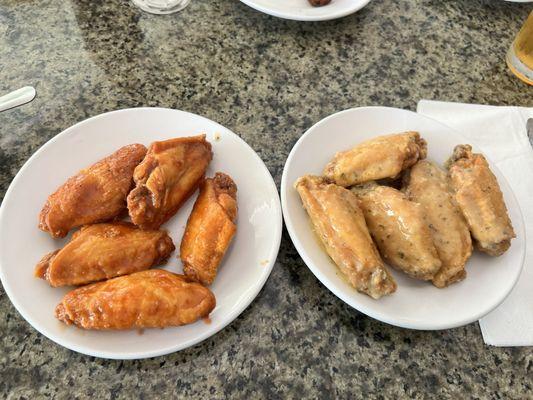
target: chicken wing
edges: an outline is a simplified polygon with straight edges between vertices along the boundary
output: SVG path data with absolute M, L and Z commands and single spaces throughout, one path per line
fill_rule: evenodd
M 189 324 L 209 315 L 214 308 L 216 303 L 215 297 L 211 291 L 197 283 L 193 282 L 185 276 L 158 269 L 152 269 L 81 287 L 66 294 L 55 310 L 56 318 L 68 325 L 75 325 L 81 328 L 98 330 L 142 328 L 159 328 Z
M 152 143 L 144 160 L 134 171 L 134 178 L 136 186 L 129 194 L 127 200 L 129 214 L 134 224 L 144 229 L 157 229 L 175 214 L 181 206 L 198 187 L 212 158 L 211 145 L 206 140 L 204 135 L 179 138 Z
M 406 176 L 406 184 L 404 188 L 406 194 L 409 199 L 422 205 L 424 210 L 438 255 L 443 264 L 432 280 L 433 284 L 437 287 L 442 288 L 466 278 L 465 265 L 472 252 L 472 243 L 470 233 L 466 222 L 453 197 L 446 172 L 430 161 L 422 160 L 412 167 L 410 174 Z
M 215 279 L 219 265 L 236 232 L 237 202 L 236 198 L 237 188 L 234 182 L 228 175 L 217 172 L 214 178 L 206 179 L 201 186 L 199 195 L 187 223 L 180 249 L 180 256 L 183 263 L 184 273 L 191 278 L 205 285 L 210 285 Z
M 395 178 L 404 170 L 415 164 L 418 160 L 426 157 L 427 151 L 427 144 L 420 136 L 418 132 L 406 132 L 397 134 L 380 136 L 364 142 L 349 150 L 337 153 L 325 168 L 324 175 L 339 185 L 346 187 L 383 178 Z
M 363 215 L 357 203 L 357 198 L 348 190 L 331 183 L 325 178 L 313 176 L 305 176 L 298 179 L 295 186 L 302 200 L 304 207 L 309 215 L 316 234 L 324 245 L 327 252 L 354 288 L 376 299 L 394 292 L 397 286 L 394 280 L 385 267 L 368 231 Z
M 64 247 L 43 257 L 35 269 L 35 275 L 48 281 L 51 286 L 81 285 L 141 271 L 165 262 L 175 248 L 171 239 L 165 231 L 151 230 L 140 230 L 132 224 L 124 223 L 104 223 L 86 226 L 74 234 L 70 242 Z
M 441 267 L 441 262 L 439 258 L 421 205 L 408 200 L 403 193 L 393 188 L 374 184 L 368 184 L 361 187 L 357 187 L 352 190 L 357 196 L 369 230 L 381 254 L 391 265 L 415 278 L 430 281 Z
M 486 160 L 482 154 L 473 154 L 470 145 L 457 145 L 448 163 L 449 173 L 456 200 L 466 220 L 475 242 L 476 248 L 492 256 L 498 256 L 504 253 L 511 245 L 511 240 L 515 235 L 499 185 Z
M 54 237 L 65 237 L 70 229 L 83 225 L 111 220 L 126 210 L 126 197 L 132 186 L 133 171 L 146 154 L 146 147 L 140 144 L 134 144 L 123 147 L 114 153 L 71 177 L 48 198 L 40 214 L 39 229 L 48 232 Z

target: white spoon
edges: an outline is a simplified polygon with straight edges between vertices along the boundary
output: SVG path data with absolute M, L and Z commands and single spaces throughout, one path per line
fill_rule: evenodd
M 36 93 L 35 89 L 31 86 L 27 86 L 17 90 L 0 97 L 0 112 L 15 107 L 22 105 L 31 101 L 35 98 Z

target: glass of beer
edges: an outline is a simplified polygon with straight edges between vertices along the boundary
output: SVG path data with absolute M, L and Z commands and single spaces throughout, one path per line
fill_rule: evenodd
M 510 47 L 507 54 L 506 61 L 511 71 L 519 78 L 528 84 L 533 85 L 533 11 L 532 11 Z
M 143 10 L 155 14 L 170 14 L 179 11 L 183 9 L 189 4 L 190 0 L 132 0 L 133 4 L 134 4 Z

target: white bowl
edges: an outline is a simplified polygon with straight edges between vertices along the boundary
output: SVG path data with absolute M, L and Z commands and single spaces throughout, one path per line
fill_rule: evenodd
M 375 300 L 358 292 L 341 278 L 339 270 L 318 243 L 298 194 L 293 186 L 297 178 L 306 174 L 321 174 L 323 168 L 337 151 L 348 149 L 360 142 L 378 135 L 413 130 L 419 131 L 428 143 L 428 157 L 442 165 L 451 154 L 455 145 L 469 142 L 452 129 L 432 119 L 410 111 L 383 107 L 365 107 L 343 111 L 328 117 L 313 126 L 300 138 L 291 151 L 284 168 L 281 186 L 281 199 L 286 226 L 296 248 L 304 261 L 317 278 L 331 291 L 349 305 L 371 317 L 390 324 L 406 328 L 427 330 L 446 329 L 468 324 L 481 318 L 500 304 L 510 292 L 519 278 L 525 255 L 525 232 L 521 210 L 506 180 L 497 168 L 491 163 L 492 169 L 499 181 L 517 237 L 508 251 L 500 257 L 492 257 L 476 252 L 467 263 L 467 279 L 444 289 L 438 289 L 429 283 L 415 280 L 390 268 L 398 284 L 397 293 Z
M 241 0 L 242 2 L 259 11 L 273 16 L 285 19 L 303 21 L 322 21 L 340 18 L 354 13 L 367 5 L 370 0 L 334 0 L 329 4 L 325 6 L 317 7 L 312 6 L 307 0 Z
M 260 291 L 272 270 L 280 245 L 282 222 L 281 211 L 277 189 L 268 170 L 257 154 L 239 137 L 219 124 L 197 115 L 181 111 L 157 108 L 136 108 L 106 113 L 76 124 L 53 138 L 34 154 L 21 169 L 11 184 L 4 198 L 0 212 L 0 278 L 7 294 L 18 311 L 34 328 L 58 344 L 78 352 L 98 357 L 120 359 L 133 359 L 157 356 L 177 351 L 193 345 L 213 335 L 232 321 L 247 307 Z M 138 143 L 149 145 L 152 141 L 199 134 L 204 132 L 213 147 L 214 157 L 207 174 L 211 176 L 217 171 L 223 171 L 232 176 L 238 187 L 238 230 L 231 247 L 222 264 L 217 278 L 211 288 L 216 297 L 217 305 L 210 317 L 211 323 L 201 321 L 187 326 L 162 329 L 146 329 L 142 335 L 135 331 L 98 332 L 66 326 L 54 318 L 54 309 L 68 289 L 64 288 L 51 288 L 45 281 L 33 277 L 34 266 L 44 254 L 62 246 L 67 239 L 55 240 L 37 228 L 39 213 L 47 197 L 71 175 L 127 144 Z M 178 249 L 186 222 L 196 197 L 196 193 L 163 228 L 167 229 Z M 164 268 L 179 273 L 182 267 L 175 251 Z

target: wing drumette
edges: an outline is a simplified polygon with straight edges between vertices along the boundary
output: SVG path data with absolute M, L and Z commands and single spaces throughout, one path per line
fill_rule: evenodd
M 418 160 L 426 157 L 427 147 L 425 140 L 421 138 L 418 132 L 407 132 L 403 133 L 380 136 L 362 143 L 349 150 L 337 153 L 324 170 L 324 175 L 339 185 L 346 187 L 370 181 L 386 178 L 395 178 L 404 170 L 415 164 Z
M 313 176 L 305 176 L 297 180 L 295 185 L 313 225 L 315 232 L 324 245 L 328 254 L 346 277 L 352 286 L 358 290 L 376 299 L 394 292 L 397 286 L 393 278 L 385 267 L 368 231 L 363 215 L 358 205 L 356 196 L 348 190 L 331 183 L 325 178 Z
M 406 180 L 405 192 L 409 199 L 421 204 L 424 209 L 429 226 L 442 266 L 432 280 L 433 284 L 441 289 L 466 277 L 465 265 L 472 252 L 472 242 L 467 224 L 453 197 L 446 172 L 431 162 L 423 160 L 413 166 Z
M 499 185 L 486 160 L 482 154 L 473 154 L 470 145 L 457 145 L 448 163 L 449 173 L 456 200 L 467 222 L 478 249 L 492 256 L 498 256 L 504 253 L 510 246 L 511 240 L 515 235 Z

